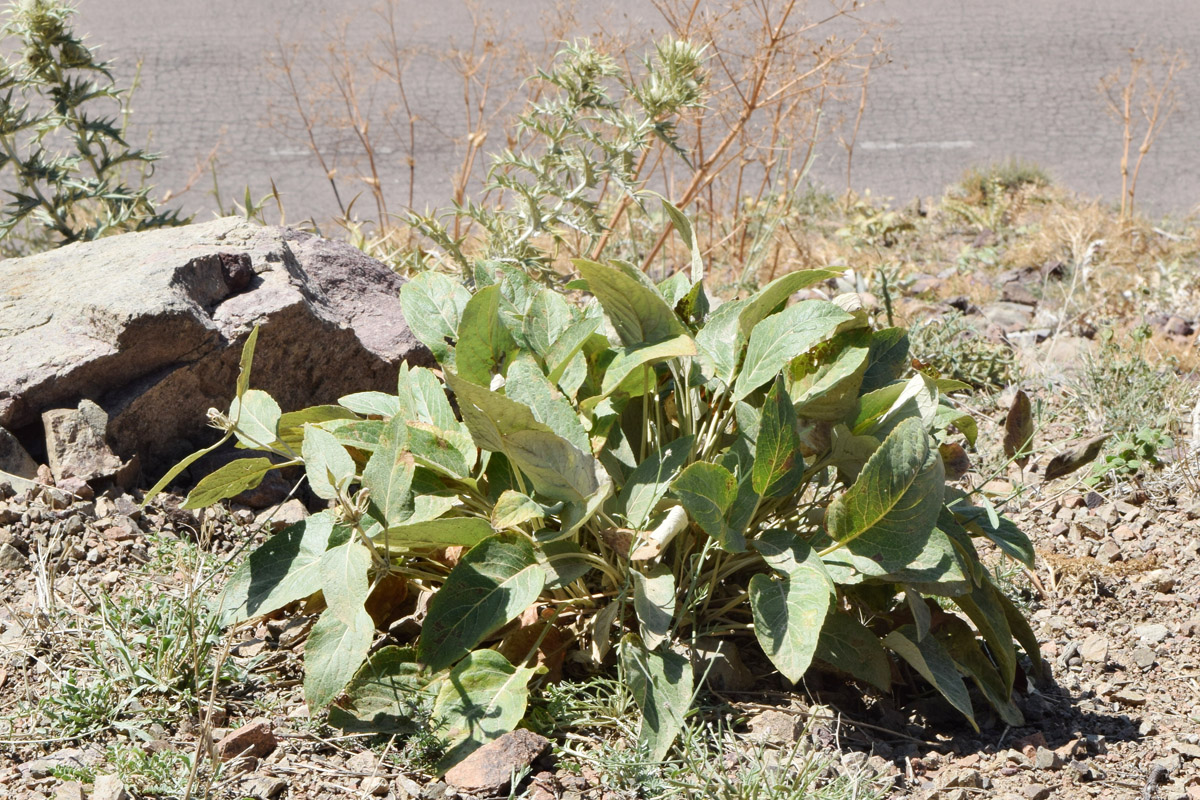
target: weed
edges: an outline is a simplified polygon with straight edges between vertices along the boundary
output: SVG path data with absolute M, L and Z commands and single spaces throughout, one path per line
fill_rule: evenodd
M 1157 469 L 1163 466 L 1158 453 L 1173 446 L 1173 440 L 1167 433 L 1159 429 L 1144 427 L 1133 433 L 1120 438 L 1101 459 L 1092 464 L 1092 474 L 1084 481 L 1089 487 L 1120 480 L 1137 477 L 1153 469 Z
M 1016 360 L 1012 347 L 989 340 L 970 324 L 960 312 L 954 311 L 935 319 L 917 323 L 909 332 L 913 356 L 933 368 L 942 375 L 988 391 L 997 391 L 1013 383 L 1016 378 Z
M 177 212 L 157 212 L 145 181 L 157 156 L 128 146 L 117 117 L 127 114 L 128 93 L 117 87 L 106 63 L 98 61 L 69 25 L 74 9 L 56 0 L 34 0 L 10 4 L 0 38 L 16 52 L 0 61 L 0 92 L 6 95 L 0 107 L 0 171 L 9 172 L 13 183 L 12 199 L 0 213 L 0 255 L 16 255 L 121 231 L 138 230 L 183 224 Z M 128 186 L 124 175 L 130 168 L 141 171 L 141 187 Z
M 1123 335 L 1109 328 L 1100 331 L 1101 346 L 1097 354 L 1085 354 L 1082 368 L 1071 384 L 1079 416 L 1099 425 L 1100 429 L 1120 437 L 1131 435 L 1145 427 L 1167 427 L 1182 387 L 1170 362 L 1151 363 L 1147 358 L 1150 348 L 1149 330 L 1143 326 Z
M 123 783 L 136 791 L 139 795 L 149 797 L 179 797 L 184 793 L 192 767 L 192 759 L 189 754 L 169 749 L 149 751 L 138 745 L 124 744 L 110 747 L 106 755 L 107 762 L 112 765 Z

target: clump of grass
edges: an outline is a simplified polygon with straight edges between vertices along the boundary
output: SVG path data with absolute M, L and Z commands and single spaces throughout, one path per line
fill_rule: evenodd
M 1089 420 L 1104 432 L 1112 433 L 1118 438 L 1133 434 L 1146 426 L 1161 428 L 1168 427 L 1185 390 L 1184 383 L 1177 377 L 1172 360 L 1151 361 L 1149 329 L 1144 326 L 1127 333 L 1119 333 L 1110 328 L 1100 332 L 1102 343 L 1097 354 L 1085 354 L 1082 367 L 1072 382 L 1075 409 L 1081 418 Z
M 1051 178 L 1043 168 L 1032 162 L 1014 157 L 988 165 L 968 168 L 952 192 L 965 202 L 974 205 L 982 205 L 999 200 L 1005 194 L 1011 194 L 1027 187 L 1044 188 L 1052 184 Z

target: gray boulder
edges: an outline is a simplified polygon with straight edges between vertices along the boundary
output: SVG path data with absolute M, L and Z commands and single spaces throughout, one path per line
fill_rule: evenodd
M 290 229 L 257 226 L 232 217 L 186 227 L 123 235 L 0 262 L 0 425 L 30 441 L 44 411 L 77 407 L 83 398 L 95 402 L 107 415 L 107 444 L 120 459 L 139 456 L 144 469 L 156 474 L 183 455 L 216 439 L 217 433 L 205 425 L 207 408 L 227 409 L 234 390 L 241 347 L 255 324 L 261 326 L 251 384 L 272 394 L 285 411 L 328 402 L 353 391 L 394 390 L 399 363 L 432 364 L 432 357 L 408 330 L 397 295 L 404 280 L 354 247 Z

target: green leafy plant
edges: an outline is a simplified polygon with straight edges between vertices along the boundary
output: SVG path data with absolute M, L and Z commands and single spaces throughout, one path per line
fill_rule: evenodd
M 5 255 L 96 238 L 111 233 L 182 224 L 177 211 L 157 212 L 144 181 L 136 188 L 126 183 L 125 171 L 133 167 L 145 178 L 157 156 L 129 146 L 117 117 L 124 112 L 129 93 L 117 87 L 106 62 L 100 62 L 69 25 L 74 9 L 55 0 L 32 0 L 10 4 L 0 38 L 13 53 L 0 61 L 0 172 L 9 175 L 11 199 L 0 213 L 0 238 Z
M 705 293 L 698 254 L 690 269 L 656 285 L 631 264 L 577 260 L 578 288 L 595 298 L 578 308 L 506 263 L 477 262 L 473 294 L 439 273 L 426 272 L 405 285 L 401 300 L 414 331 L 437 355 L 443 371 L 402 367 L 396 394 L 369 392 L 285 415 L 267 393 L 249 388 L 254 336 L 247 342 L 237 396 L 227 414 L 212 413 L 227 438 L 267 455 L 236 460 L 198 482 L 185 505 L 200 508 L 256 485 L 269 470 L 303 465 L 311 490 L 331 506 L 265 542 L 233 575 L 221 606 L 227 622 L 244 620 L 321 593 L 325 607 L 306 644 L 304 689 L 312 708 L 330 707 L 330 723 L 348 729 L 407 730 L 414 698 L 424 698 L 447 746 L 443 770 L 525 716 L 530 687 L 569 646 L 596 667 L 615 666 L 643 716 L 638 735 L 644 757 L 661 760 L 683 727 L 694 697 L 692 646 L 699 637 L 730 636 L 756 642 L 786 680 L 796 682 L 815 664 L 887 690 L 893 685 L 893 655 L 934 686 L 974 725 L 977 717 L 964 675 L 1010 725 L 1021 719 L 1011 697 L 1017 666 L 1014 636 L 1037 666 L 1038 648 L 1028 625 L 992 582 L 975 549 L 979 537 L 1028 565 L 1034 554 L 1026 536 L 990 508 L 975 507 L 947 484 L 939 444 L 975 438 L 976 425 L 943 396 L 965 386 L 916 374 L 906 379 L 909 340 L 901 329 L 872 330 L 854 295 L 787 305 L 793 293 L 836 275 L 823 269 L 789 273 L 749 297 L 713 307 Z M 377 627 L 374 597 L 397 590 L 432 593 L 416 644 L 371 650 Z M 685 217 L 671 210 L 684 241 L 694 241 Z
M 910 331 L 913 355 L 943 375 L 981 390 L 996 391 L 1013 383 L 1017 376 L 1018 367 L 1014 351 L 1007 345 L 989 340 L 959 312 L 955 311 L 943 315 L 938 319 L 919 322 Z
M 1158 455 L 1159 451 L 1173 446 L 1173 440 L 1165 431 L 1155 428 L 1145 427 L 1118 440 L 1110 453 L 1092 465 L 1092 473 L 1085 482 L 1091 486 L 1096 486 L 1113 478 L 1131 478 L 1162 466 Z

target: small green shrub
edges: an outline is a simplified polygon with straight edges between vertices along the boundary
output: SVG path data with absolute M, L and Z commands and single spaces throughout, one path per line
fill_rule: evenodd
M 1116 478 L 1131 478 L 1141 475 L 1150 470 L 1159 468 L 1162 463 L 1158 457 L 1159 451 L 1173 447 L 1173 440 L 1166 432 L 1155 428 L 1144 427 L 1136 432 L 1121 438 L 1102 459 L 1093 463 L 1092 473 L 1084 482 L 1091 486 L 1096 486 Z
M 1099 335 L 1102 344 L 1096 354 L 1085 354 L 1082 368 L 1071 384 L 1078 411 L 1085 418 L 1100 425 L 1103 431 L 1121 437 L 1129 436 L 1145 427 L 1166 427 L 1183 388 L 1169 359 L 1155 364 L 1147 358 L 1151 331 L 1143 325 L 1122 336 L 1110 328 L 1103 329 Z
M 1015 355 L 1011 347 L 989 340 L 970 324 L 960 312 L 954 311 L 935 319 L 918 323 L 910 331 L 913 355 L 945 376 L 968 384 L 978 389 L 996 391 L 1015 382 L 1017 367 Z
M 213 420 L 241 446 L 268 454 L 234 461 L 198 482 L 185 505 L 200 508 L 257 485 L 269 470 L 303 465 L 311 490 L 330 507 L 276 535 L 249 557 L 230 580 L 221 607 L 227 622 L 245 620 L 322 592 L 325 606 L 305 649 L 305 694 L 313 709 L 330 706 L 330 723 L 346 729 L 409 730 L 413 698 L 425 698 L 449 748 L 439 765 L 443 770 L 522 720 L 545 640 L 571 646 L 595 667 L 615 666 L 643 715 L 639 735 L 643 757 L 659 761 L 671 748 L 693 703 L 692 642 L 720 635 L 757 643 L 787 681 L 798 682 L 812 665 L 836 670 L 885 690 L 893 685 L 893 655 L 908 663 L 974 725 L 977 717 L 964 674 L 1009 725 L 1021 722 L 1011 697 L 1017 666 L 1014 636 L 1036 664 L 1038 648 L 1028 625 L 992 582 L 974 547 L 979 537 L 1029 565 L 1034 552 L 1017 527 L 948 486 L 938 443 L 975 436 L 975 423 L 942 397 L 965 385 L 916 374 L 908 378 L 908 339 L 901 329 L 872 330 L 854 295 L 786 305 L 793 293 L 836 275 L 817 269 L 784 275 L 750 297 L 711 307 L 697 256 L 691 269 L 656 285 L 630 264 L 575 261 L 582 279 L 569 285 L 595 298 L 578 308 L 511 265 L 477 262 L 473 294 L 441 273 L 425 272 L 405 285 L 401 300 L 414 333 L 435 352 L 443 371 L 402 367 L 396 394 L 369 392 L 285 415 L 267 393 L 249 388 L 254 336 L 247 342 L 235 401 Z M 377 626 L 363 604 L 386 579 L 432 595 L 416 646 L 371 649 Z M 671 208 L 685 243 L 694 243 L 688 220 Z
M 144 182 L 136 188 L 126 184 L 125 171 L 133 167 L 145 179 L 158 156 L 129 147 L 117 119 L 125 110 L 128 93 L 117 87 L 106 63 L 99 61 L 68 24 L 75 9 L 55 0 L 29 0 L 9 4 L 7 22 L 0 31 L 0 45 L 13 51 L 0 61 L 0 175 L 7 173 L 11 200 L 0 212 L 0 255 L 15 255 L 114 233 L 182 224 L 177 211 L 157 212 Z

